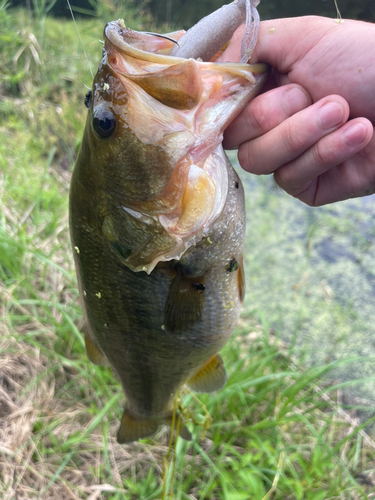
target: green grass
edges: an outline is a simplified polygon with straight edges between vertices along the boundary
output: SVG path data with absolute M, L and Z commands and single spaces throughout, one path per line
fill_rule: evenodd
M 120 387 L 110 371 L 87 362 L 81 330 L 82 320 L 68 234 L 67 205 L 69 181 L 86 114 L 82 99 L 91 79 L 73 23 L 45 18 L 31 20 L 25 11 L 0 10 L 0 58 L 3 70 L 0 82 L 0 499 L 161 499 L 163 462 L 168 448 L 168 430 L 162 429 L 155 438 L 124 446 L 118 445 L 115 438 L 124 400 Z M 356 415 L 363 410 L 360 406 L 342 409 L 335 402 L 348 384 L 356 390 L 355 382 L 339 378 L 329 386 L 329 375 L 347 371 L 358 362 L 358 357 L 327 358 L 326 363 L 310 363 L 305 350 L 297 351 L 298 339 L 303 332 L 325 332 L 325 328 L 333 328 L 337 345 L 348 336 L 349 325 L 356 324 L 356 308 L 343 308 L 325 285 L 319 286 L 303 273 L 314 268 L 313 256 L 315 236 L 327 226 L 339 235 L 348 231 L 348 223 L 325 211 L 326 226 L 306 217 L 306 237 L 300 246 L 292 241 L 287 244 L 288 264 L 272 229 L 276 216 L 284 211 L 286 200 L 261 180 L 249 193 L 248 210 L 251 215 L 247 243 L 248 293 L 239 327 L 223 353 L 229 376 L 227 387 L 217 393 L 199 397 L 214 420 L 204 438 L 198 425 L 188 424 L 194 435 L 193 443 L 177 440 L 173 499 L 225 500 L 300 499 L 313 500 L 370 498 L 375 488 L 374 443 L 369 436 L 372 421 L 361 424 Z M 93 70 L 99 60 L 103 18 L 77 23 Z M 183 394 L 183 404 L 200 421 L 204 420 L 203 408 L 188 394 Z M 139 15 L 132 13 L 129 24 L 136 29 L 147 28 Z M 296 288 L 285 284 L 279 271 L 285 265 Z M 371 375 L 363 375 L 359 385 L 374 383 Z M 357 241 L 362 257 L 366 257 L 366 242 Z M 370 351 L 360 362 L 373 364 Z M 283 343 L 285 329 L 290 333 L 288 343 Z

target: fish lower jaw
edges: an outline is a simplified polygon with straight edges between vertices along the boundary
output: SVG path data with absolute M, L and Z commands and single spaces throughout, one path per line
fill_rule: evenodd
M 207 158 L 202 167 L 193 164 L 190 166 L 187 183 L 180 207 L 179 213 L 165 214 L 158 215 L 159 221 L 166 231 L 182 239 L 192 237 L 196 234 L 212 224 L 218 217 L 222 211 L 225 203 L 228 191 L 228 178 L 225 155 L 221 146 L 219 146 Z
M 136 220 L 139 227 L 139 232 L 149 234 L 149 238 L 145 244 L 135 247 L 130 256 L 124 260 L 120 255 L 120 260 L 133 271 L 138 272 L 143 271 L 150 274 L 158 263 L 173 260 L 179 260 L 190 247 L 198 243 L 212 232 L 217 220 L 222 213 L 227 199 L 228 191 L 228 161 L 221 144 L 198 166 L 189 161 L 187 180 L 185 185 L 179 195 L 179 199 L 173 201 L 174 210 L 169 212 L 167 210 L 159 213 L 148 213 L 147 209 L 136 211 L 123 206 L 122 209 L 126 211 L 131 218 Z M 152 235 L 157 235 L 156 239 Z
M 159 262 L 174 260 L 179 260 L 190 247 L 196 244 L 211 233 L 216 222 L 223 210 L 228 195 L 228 182 L 227 159 L 221 145 L 209 155 L 201 167 L 191 163 L 185 189 L 177 210 L 171 213 L 160 213 L 154 217 L 164 230 L 166 239 L 172 243 L 163 251 L 158 251 L 157 247 L 153 248 L 152 256 L 149 261 L 143 260 L 130 268 L 135 271 L 146 271 L 149 275 Z M 130 215 L 139 219 L 143 218 L 148 214 L 142 214 L 127 210 Z

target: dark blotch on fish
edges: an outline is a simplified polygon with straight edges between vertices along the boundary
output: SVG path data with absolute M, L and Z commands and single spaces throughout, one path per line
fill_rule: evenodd
M 230 263 L 228 269 L 227 267 L 227 271 L 232 272 L 237 271 L 239 267 L 239 264 L 236 259 L 232 259 Z
M 198 293 L 202 293 L 205 289 L 206 287 L 201 283 L 193 283 L 192 286 L 197 292 L 198 290 Z
M 85 106 L 89 109 L 90 107 L 91 100 L 92 94 L 92 90 L 88 90 L 85 96 L 84 101 Z

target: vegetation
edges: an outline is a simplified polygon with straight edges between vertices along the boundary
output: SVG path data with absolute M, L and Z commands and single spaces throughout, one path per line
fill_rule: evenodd
M 49 18 L 43 6 L 33 19 L 26 10 L 8 10 L 4 1 L 0 0 L 0 152 L 0 497 L 5 500 L 48 499 L 161 499 L 164 461 L 168 448 L 168 430 L 162 429 L 155 438 L 124 446 L 117 445 L 115 437 L 123 404 L 122 390 L 109 369 L 96 367 L 87 361 L 81 329 L 82 322 L 68 233 L 67 202 L 70 175 L 81 138 L 86 114 L 83 98 L 92 79 L 73 22 Z M 215 394 L 198 397 L 212 415 L 212 426 L 202 438 L 200 425 L 188 424 L 195 434 L 192 444 L 178 439 L 172 499 L 227 500 L 268 499 L 291 500 L 362 499 L 374 497 L 375 481 L 374 442 L 369 435 L 374 418 L 359 420 L 365 409 L 363 403 L 342 407 L 337 403 L 348 385 L 356 389 L 373 383 L 371 349 L 359 363 L 370 367 L 357 383 L 339 376 L 358 363 L 358 357 L 325 357 L 325 363 L 312 363 L 303 345 L 296 349 L 300 339 L 333 329 L 335 351 L 355 328 L 373 328 L 373 320 L 358 320 L 358 311 L 336 300 L 332 283 L 313 282 L 320 272 L 313 255 L 316 236 L 354 234 L 362 266 L 371 272 L 367 257 L 372 257 L 373 233 L 361 241 L 356 231 L 358 219 L 338 219 L 331 209 L 320 213 L 320 223 L 308 212 L 293 211 L 305 224 L 294 240 L 287 240 L 285 254 L 276 238 L 276 224 L 285 234 L 287 224 L 295 230 L 295 220 L 284 216 L 288 199 L 281 196 L 268 181 L 247 181 L 249 222 L 247 249 L 248 293 L 239 327 L 223 353 L 229 376 L 227 387 Z M 77 22 L 92 72 L 97 66 L 101 53 L 100 36 L 106 17 Z M 136 29 L 150 29 L 151 20 L 128 6 L 126 24 Z M 182 395 L 183 405 L 203 424 L 205 413 L 189 393 Z M 281 288 L 281 269 L 286 269 L 290 278 Z M 286 330 L 291 334 L 287 345 L 282 339 Z M 337 381 L 328 385 L 330 373 Z

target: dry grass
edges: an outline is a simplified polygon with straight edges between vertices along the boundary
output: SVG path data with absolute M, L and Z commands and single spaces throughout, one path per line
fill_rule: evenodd
M 115 438 L 118 422 L 112 419 L 108 426 L 108 444 L 104 440 L 102 429 L 94 429 L 74 455 L 74 460 L 80 464 L 78 468 L 70 459 L 68 451 L 41 455 L 41 450 L 46 451 L 67 440 L 72 435 L 90 427 L 93 417 L 87 413 L 87 408 L 65 393 L 65 397 L 60 397 L 56 386 L 55 375 L 49 368 L 49 360 L 41 354 L 39 350 L 19 341 L 12 340 L 6 331 L 1 340 L 0 349 L 3 354 L 0 359 L 0 464 L 3 500 L 37 498 L 40 494 L 47 499 L 78 499 L 84 492 L 91 500 L 99 497 L 102 491 L 120 491 L 112 485 L 102 485 L 99 477 L 95 480 L 95 471 L 100 469 L 104 453 L 107 453 L 115 483 L 121 485 L 123 475 L 129 475 L 135 479 L 140 474 L 147 474 L 149 468 L 163 462 L 159 460 L 166 450 L 165 446 L 151 446 L 138 443 L 127 446 L 118 445 Z M 58 386 L 68 382 L 70 376 L 60 371 L 58 375 Z M 67 465 L 61 472 L 59 469 L 64 461 Z M 43 429 L 51 427 L 53 423 L 51 432 L 43 432 Z M 37 422 L 40 428 L 36 433 L 34 427 Z
M 168 450 L 168 431 L 162 430 L 152 444 L 139 443 L 123 446 L 118 445 L 115 438 L 119 421 L 106 411 L 99 423 L 96 415 L 89 411 L 89 399 L 96 399 L 97 406 L 103 408 L 102 403 L 88 385 L 80 401 L 74 387 L 80 387 L 80 374 L 68 364 L 61 363 L 57 370 L 50 357 L 41 354 L 40 350 L 21 340 L 23 333 L 4 329 L 0 342 L 0 486 L 3 500 L 25 500 L 37 498 L 60 500 L 75 500 L 85 498 L 89 500 L 112 498 L 111 494 L 118 493 L 120 498 L 144 498 L 132 495 L 132 489 L 124 486 L 124 478 L 138 485 L 150 474 L 158 479 L 155 485 L 161 484 L 163 458 Z M 279 439 L 292 449 L 299 440 L 308 443 L 298 452 L 310 463 L 317 437 L 312 434 L 306 442 L 306 430 L 303 420 L 293 418 L 289 423 L 287 412 L 280 420 L 278 427 Z M 375 444 L 365 432 L 361 430 L 363 441 L 360 446 L 363 461 L 367 463 L 368 472 L 356 476 L 368 493 L 368 498 L 375 497 L 371 490 L 375 485 L 375 462 L 369 458 L 375 454 Z M 205 438 L 200 444 L 201 449 L 215 460 L 215 456 L 224 455 L 226 461 L 251 453 L 256 455 L 258 450 L 245 445 L 228 447 L 223 443 L 210 455 L 214 447 L 212 439 Z M 343 440 L 359 426 L 359 420 L 340 409 L 331 424 L 335 442 Z M 243 337 L 242 350 L 250 345 L 262 353 L 262 340 L 260 328 Z M 191 447 L 184 459 L 189 468 L 205 467 L 204 458 Z M 352 442 L 348 440 L 336 458 L 346 464 L 352 452 Z M 293 466 L 293 455 L 283 452 L 279 457 L 283 469 Z M 199 480 L 191 487 L 189 499 L 199 498 L 203 483 Z M 315 420 L 315 429 L 322 429 L 328 424 L 323 411 Z M 279 346 L 280 364 L 289 363 L 284 344 Z M 111 471 L 111 480 L 103 483 L 103 466 L 106 462 Z M 301 405 L 293 410 L 303 416 L 309 407 L 316 413 L 312 405 Z M 3 319 L 9 311 L 7 302 L 3 300 L 2 307 Z M 258 408 L 260 422 L 267 403 L 263 402 Z M 245 415 L 237 428 L 246 427 L 249 423 Z M 118 407 L 121 403 L 122 396 L 114 395 L 114 401 Z M 331 410 L 336 408 L 336 404 L 330 399 Z M 35 325 L 31 323 L 26 327 L 30 331 Z M 279 407 L 275 407 L 275 414 L 281 409 L 281 401 Z M 251 362 L 258 361 L 255 353 Z M 341 425 L 348 420 L 351 426 Z M 337 474 L 337 470 L 333 469 L 330 474 Z M 253 386 L 247 390 L 254 393 Z

